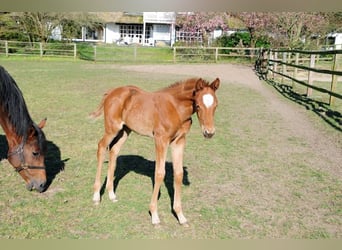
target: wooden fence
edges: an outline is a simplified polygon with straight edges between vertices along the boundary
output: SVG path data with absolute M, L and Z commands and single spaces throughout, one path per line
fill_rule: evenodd
M 106 61 L 125 62 L 129 61 L 138 62 L 208 62 L 220 62 L 232 57 L 253 59 L 259 53 L 260 48 L 207 47 L 186 47 L 160 48 L 151 48 L 136 46 L 131 46 L 125 47 L 100 45 L 102 46 L 88 45 L 83 48 L 79 47 L 74 43 L 33 43 L 13 41 L 0 41 L 0 55 L 4 55 L 7 57 L 17 55 L 27 56 L 52 57 L 67 57 L 76 59 L 78 55 L 82 59 L 97 61 Z M 289 79 L 293 86 L 297 83 L 307 88 L 306 94 L 309 98 L 312 94 L 312 90 L 318 91 L 329 95 L 329 104 L 333 103 L 334 98 L 342 99 L 341 87 L 337 88 L 335 86 L 342 84 L 342 73 L 338 66 L 342 64 L 342 50 L 309 51 L 277 49 L 271 49 L 269 55 L 269 70 L 274 78 L 276 75 L 281 77 L 280 81 L 284 83 L 284 79 Z M 315 86 L 317 74 L 325 76 L 323 80 L 329 83 L 329 88 Z M 337 80 L 341 78 L 340 82 Z
M 154 47 L 135 45 L 122 46 L 103 44 L 96 44 L 80 52 L 80 58 L 83 59 L 90 60 L 98 62 L 106 62 L 129 63 L 172 63 L 172 52 L 171 48 L 167 47 Z
M 7 57 L 14 56 L 64 57 L 71 57 L 75 59 L 78 57 L 82 59 L 96 61 L 123 62 L 143 62 L 147 61 L 164 62 L 213 62 L 218 62 L 223 61 L 228 58 L 253 58 L 257 54 L 258 48 L 215 47 L 182 47 L 164 48 L 135 46 L 117 46 L 102 44 L 51 43 L 8 41 L 0 41 L 0 55 L 3 55 Z
M 325 93 L 329 95 L 329 105 L 333 103 L 334 97 L 342 99 L 342 95 L 336 92 L 336 88 L 339 76 L 342 76 L 342 71 L 339 70 L 339 64 L 341 63 L 342 55 L 342 50 L 314 51 L 292 50 L 281 50 L 271 49 L 269 55 L 269 69 L 274 79 L 278 75 L 282 78 L 279 80 L 283 83 L 285 78 L 291 80 L 293 86 L 297 83 L 307 87 L 306 95 L 310 98 L 313 89 L 320 92 Z M 319 76 L 320 81 L 325 81 L 330 82 L 329 89 L 315 86 L 314 82 L 317 81 L 317 76 Z
M 0 55 L 5 55 L 6 57 L 13 56 L 29 56 L 50 57 L 71 57 L 75 59 L 77 55 L 77 51 L 76 44 L 72 43 L 48 43 L 34 42 L 28 43 L 30 42 L 8 41 L 4 41 L 0 40 Z
M 192 61 L 211 61 L 218 62 L 228 58 L 236 57 L 251 58 L 255 57 L 256 52 L 260 50 L 259 48 L 250 48 L 228 47 L 173 47 L 173 62 Z
M 94 61 L 110 61 L 114 62 L 123 61 L 130 61 L 139 62 L 143 61 L 166 62 L 175 62 L 173 63 L 182 62 L 218 62 L 230 57 L 253 58 L 258 50 L 260 48 L 244 48 L 222 47 L 173 47 L 171 57 L 169 57 L 169 52 L 170 48 L 144 47 L 135 45 L 131 46 L 121 46 L 101 45 L 91 47 L 93 48 L 89 51 L 87 58 Z

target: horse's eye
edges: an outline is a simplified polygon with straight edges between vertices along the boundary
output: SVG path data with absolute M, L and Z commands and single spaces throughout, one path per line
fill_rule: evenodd
M 33 156 L 37 157 L 38 155 L 39 157 L 39 152 L 32 152 Z
M 197 111 L 200 110 L 200 105 L 196 104 L 196 109 Z

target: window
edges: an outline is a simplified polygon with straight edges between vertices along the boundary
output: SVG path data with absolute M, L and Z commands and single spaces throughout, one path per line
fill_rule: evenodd
M 124 24 L 120 25 L 120 38 L 124 40 L 125 42 L 130 43 L 142 43 L 143 26 L 142 25 L 130 24 Z

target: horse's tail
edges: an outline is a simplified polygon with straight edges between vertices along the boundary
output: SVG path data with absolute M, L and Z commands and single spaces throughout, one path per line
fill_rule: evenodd
M 108 94 L 108 92 L 106 92 L 103 97 L 100 104 L 97 109 L 97 110 L 94 111 L 89 114 L 89 118 L 90 118 L 94 119 L 98 117 L 103 113 L 104 103 L 106 98 Z

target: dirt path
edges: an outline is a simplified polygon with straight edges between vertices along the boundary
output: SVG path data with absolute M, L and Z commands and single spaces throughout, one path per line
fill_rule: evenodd
M 342 179 L 342 170 L 341 166 L 342 158 L 342 138 L 341 134 L 337 132 L 337 137 L 323 132 L 313 125 L 310 121 L 306 113 L 307 111 L 302 109 L 299 105 L 293 105 L 282 98 L 275 92 L 265 86 L 265 83 L 261 82 L 255 74 L 251 67 L 240 65 L 235 65 L 223 64 L 219 65 L 215 64 L 212 65 L 207 64 L 203 65 L 149 65 L 123 66 L 123 68 L 134 71 L 152 73 L 159 72 L 190 76 L 201 76 L 211 81 L 215 77 L 219 77 L 222 83 L 236 84 L 243 85 L 256 91 L 262 95 L 269 102 L 267 106 L 267 112 L 280 114 L 282 121 L 287 130 L 288 136 L 295 136 L 305 142 L 310 152 L 315 152 L 317 159 L 323 159 L 319 162 L 315 161 L 315 167 L 322 171 L 329 173 Z M 327 155 L 330 162 L 326 163 Z

